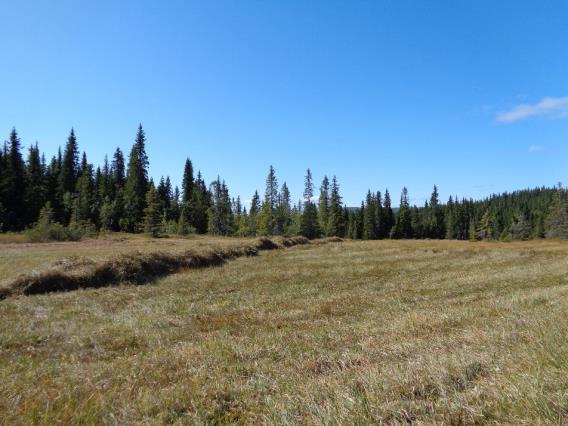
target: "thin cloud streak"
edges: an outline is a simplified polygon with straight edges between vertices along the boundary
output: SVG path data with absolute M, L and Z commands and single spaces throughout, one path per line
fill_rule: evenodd
M 540 153 L 545 151 L 545 147 L 541 146 L 533 145 L 528 148 L 528 152 L 531 153 Z
M 568 116 L 568 97 L 547 97 L 535 104 L 520 104 L 508 111 L 499 112 L 496 117 L 496 121 L 502 123 L 511 123 L 530 118 L 537 117 L 559 118 Z

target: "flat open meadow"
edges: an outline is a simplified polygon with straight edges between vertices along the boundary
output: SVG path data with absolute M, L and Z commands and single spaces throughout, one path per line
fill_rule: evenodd
M 206 267 L 162 276 L 142 285 L 125 285 L 34 295 L 12 295 L 0 301 L 0 424 L 274 423 L 279 424 L 365 424 L 369 423 L 466 424 L 493 423 L 524 424 L 566 424 L 568 417 L 568 243 L 556 241 L 501 243 L 475 243 L 451 241 L 347 241 L 300 245 L 237 258 L 217 267 Z M 117 236 L 75 243 L 32 244 L 10 243 L 0 244 L 0 275 L 5 284 L 18 275 L 70 264 L 69 268 L 105 261 L 119 253 L 176 252 L 243 245 L 252 239 L 154 239 Z

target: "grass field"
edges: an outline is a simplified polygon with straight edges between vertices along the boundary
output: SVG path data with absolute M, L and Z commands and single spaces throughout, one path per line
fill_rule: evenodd
M 280 423 L 301 424 L 434 423 L 457 424 L 491 423 L 560 424 L 568 422 L 568 243 L 550 241 L 518 243 L 481 243 L 430 241 L 347 242 L 299 246 L 232 260 L 224 266 L 171 275 L 144 286 L 122 286 L 43 295 L 10 297 L 0 303 L 0 422 L 7 424 L 100 423 L 118 424 L 153 423 Z M 105 259 L 113 253 L 136 250 L 178 250 L 189 244 L 238 244 L 239 240 L 128 240 L 104 243 L 97 241 L 63 245 L 28 246 L 15 244 L 0 246 L 0 274 L 9 278 L 27 270 L 46 268 L 60 257 L 74 255 Z

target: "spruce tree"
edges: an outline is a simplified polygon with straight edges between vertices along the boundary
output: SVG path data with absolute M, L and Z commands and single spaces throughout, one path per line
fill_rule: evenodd
M 13 128 L 10 135 L 8 148 L 4 154 L 5 160 L 5 169 L 3 173 L 2 191 L 3 197 L 2 205 L 5 210 L 5 222 L 3 226 L 6 230 L 13 231 L 21 230 L 25 226 L 26 208 L 25 202 L 26 186 L 26 175 L 25 166 L 20 149 L 20 140 L 15 128 Z
M 494 219 L 489 209 L 486 209 L 479 223 L 477 233 L 477 238 L 483 240 L 490 240 L 495 238 L 494 228 L 493 223 L 494 225 Z
M 249 227 L 251 235 L 254 236 L 258 235 L 258 228 L 259 224 L 258 222 L 261 206 L 260 201 L 260 197 L 256 189 L 253 195 L 249 211 Z
M 329 180 L 327 176 L 324 176 L 322 183 L 320 187 L 320 193 L 318 203 L 318 222 L 319 228 L 323 236 L 328 236 L 329 234 L 328 224 L 329 218 L 329 205 L 330 201 L 329 188 Z
M 117 192 L 124 187 L 125 183 L 125 165 L 124 156 L 120 148 L 117 148 L 114 154 L 111 166 L 111 170 L 112 180 Z
M 197 180 L 196 178 L 194 189 L 192 193 L 192 199 L 190 203 L 191 209 L 189 210 L 190 218 L 189 222 L 196 232 L 200 234 L 206 233 L 208 229 L 208 213 L 211 203 L 211 195 L 207 189 L 200 171 L 198 171 Z
M 398 214 L 396 220 L 395 227 L 393 228 L 392 235 L 393 238 L 402 238 L 407 239 L 413 237 L 412 228 L 412 213 L 410 209 L 408 194 L 408 191 L 406 187 L 404 187 L 401 193 L 400 205 Z
M 148 191 L 148 158 L 146 154 L 145 147 L 146 137 L 141 125 L 138 129 L 137 135 L 129 157 L 128 171 L 126 181 L 124 192 L 124 216 L 121 220 L 121 228 L 126 231 L 132 232 L 136 232 L 142 220 L 146 203 L 146 194 Z
M 384 222 L 382 234 L 383 234 L 385 238 L 391 237 L 390 236 L 393 228 L 395 224 L 395 218 L 394 213 L 392 209 L 390 193 L 387 188 L 385 191 L 384 199 L 383 212 Z
M 377 191 L 374 199 L 375 203 L 374 210 L 375 218 L 374 223 L 375 221 L 375 237 L 378 239 L 382 239 L 388 236 L 387 232 L 385 230 L 385 220 L 384 215 L 382 195 L 380 191 Z
M 67 193 L 74 193 L 75 190 L 80 168 L 79 163 L 79 153 L 77 140 L 75 134 L 74 129 L 72 128 L 69 135 L 65 148 L 62 161 L 59 179 L 59 191 L 62 196 Z
M 313 178 L 310 169 L 307 169 L 304 184 L 304 203 L 300 228 L 300 233 L 307 238 L 312 239 L 317 237 L 320 231 L 318 226 L 317 209 L 312 200 L 313 196 Z
M 228 189 L 224 181 L 222 183 L 219 177 L 211 185 L 212 202 L 209 211 L 209 233 L 213 235 L 218 235 L 227 236 L 232 234 L 233 228 L 233 214 Z
M 192 194 L 194 186 L 193 165 L 189 158 L 187 158 L 184 167 L 183 177 L 182 184 L 182 198 L 181 202 L 184 204 L 190 202 L 192 198 Z
M 259 221 L 260 221 L 259 226 L 262 235 L 274 235 L 280 233 L 276 219 L 276 209 L 278 205 L 278 185 L 275 170 L 271 164 L 266 180 L 266 184 L 265 195 L 261 210 Z
M 452 195 L 451 194 L 445 208 L 445 227 L 446 231 L 445 238 L 448 239 L 454 239 L 456 235 L 455 230 L 456 223 L 455 214 L 455 208 Z
M 83 151 L 80 165 L 78 171 L 78 175 L 79 177 L 86 168 L 88 164 L 87 155 L 85 151 Z
M 546 238 L 553 238 L 568 239 L 568 211 L 566 205 L 566 197 L 565 190 L 560 183 L 558 184 L 550 205 L 546 226 Z
M 531 237 L 531 233 L 532 229 L 531 224 L 524 213 L 518 213 L 514 220 L 514 221 L 511 227 L 511 235 L 513 239 L 518 240 L 527 240 Z
M 25 197 L 26 213 L 26 224 L 31 224 L 37 221 L 41 208 L 45 205 L 46 199 L 45 165 L 40 156 L 40 153 L 37 141 L 36 144 L 31 146 L 29 149 L 26 167 L 26 193 Z
M 88 164 L 84 164 L 82 173 L 77 182 L 76 197 L 74 203 L 73 219 L 76 225 L 80 225 L 81 226 L 87 223 L 94 223 L 95 219 L 94 214 L 95 189 L 92 170 L 92 165 Z
M 153 182 L 150 180 L 149 188 L 145 197 L 145 207 L 143 213 L 144 232 L 148 233 L 153 237 L 158 237 L 160 230 L 161 215 L 160 208 L 160 199 Z
M 444 238 L 445 234 L 445 222 L 444 213 L 442 208 L 439 204 L 439 199 L 438 190 L 436 185 L 434 185 L 430 200 L 429 206 L 428 225 L 428 237 L 436 239 L 440 239 Z
M 368 190 L 366 198 L 364 210 L 363 227 L 363 233 L 362 238 L 366 240 L 371 240 L 376 238 L 375 229 L 376 231 L 375 214 L 375 207 L 376 205 L 374 197 L 370 190 Z
M 289 228 L 292 222 L 291 210 L 291 199 L 290 192 L 285 181 L 282 185 L 280 192 L 276 215 L 276 227 L 279 234 L 290 235 L 290 232 Z
M 339 192 L 339 185 L 336 176 L 333 176 L 331 187 L 329 207 L 328 218 L 328 224 L 327 228 L 329 236 L 336 236 L 343 237 L 345 234 L 345 229 L 346 225 L 344 219 L 344 211 L 342 207 L 342 199 Z

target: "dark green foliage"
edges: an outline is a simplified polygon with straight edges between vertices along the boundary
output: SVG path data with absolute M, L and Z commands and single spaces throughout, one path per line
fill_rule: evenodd
M 486 210 L 480 220 L 477 230 L 477 239 L 495 239 L 496 233 L 494 227 L 494 218 L 490 211 Z
M 409 203 L 408 194 L 407 188 L 405 186 L 402 191 L 401 196 L 400 202 L 399 211 L 397 216 L 395 225 L 391 232 L 391 237 L 396 239 L 405 238 L 413 238 L 412 219 L 412 215 Z
M 148 190 L 148 158 L 146 154 L 145 147 L 146 137 L 141 125 L 140 125 L 130 154 L 126 182 L 124 192 L 124 215 L 120 221 L 120 226 L 124 231 L 133 232 L 137 230 L 143 218 L 143 212 L 146 205 L 146 194 Z
M 320 232 L 318 224 L 318 215 L 317 208 L 312 200 L 313 196 L 313 178 L 310 169 L 307 169 L 304 184 L 304 203 L 300 226 L 300 234 L 310 239 L 316 238 Z
M 329 207 L 328 217 L 327 236 L 335 236 L 344 237 L 346 228 L 344 212 L 342 206 L 342 199 L 339 192 L 339 185 L 335 175 L 332 180 Z
M 513 239 L 518 240 L 527 240 L 531 238 L 532 230 L 531 224 L 524 214 L 519 214 L 515 219 L 511 227 L 511 234 Z
M 293 235 L 294 233 L 290 231 L 290 227 L 292 223 L 292 216 L 291 199 L 290 192 L 285 181 L 282 185 L 279 195 L 277 208 L 276 209 L 276 228 L 278 234 L 287 235 Z
M 277 235 L 283 232 L 279 225 L 276 215 L 276 210 L 278 206 L 279 199 L 277 178 L 273 167 L 271 164 L 266 181 L 265 197 L 261 207 L 258 226 L 258 231 L 260 235 Z
M 234 221 L 230 198 L 228 189 L 224 181 L 221 182 L 219 176 L 211 185 L 211 205 L 209 209 L 209 225 L 208 230 L 210 234 L 215 235 L 227 236 L 232 234 Z
M 440 239 L 444 238 L 446 232 L 445 227 L 444 212 L 442 207 L 439 202 L 439 198 L 437 186 L 435 184 L 433 190 L 430 200 L 430 202 L 427 208 L 425 228 L 424 230 L 427 237 L 435 239 Z
M 26 216 L 26 224 L 33 223 L 37 221 L 41 209 L 44 205 L 46 201 L 46 170 L 45 161 L 41 159 L 38 145 L 37 143 L 29 148 L 28 157 L 26 167 L 26 189 L 25 194 Z
M 66 241 L 77 241 L 81 239 L 84 234 L 84 230 L 78 227 L 66 227 L 55 221 L 55 213 L 50 202 L 47 202 L 45 206 L 41 209 L 37 223 L 30 229 L 25 232 L 29 240 L 33 242 Z
M 375 213 L 376 201 L 373 194 L 368 190 L 365 202 L 363 218 L 363 233 L 362 238 L 366 240 L 377 239 L 376 230 L 376 217 Z
M 266 189 L 263 204 L 255 191 L 248 213 L 238 197 L 231 202 L 226 184 L 216 180 L 208 191 L 200 171 L 193 179 L 193 165 L 189 159 L 185 161 L 181 192 L 173 187 L 169 177 L 162 178 L 153 190 L 152 206 L 148 205 L 149 180 L 144 131 L 140 125 L 130 154 L 126 173 L 123 152 L 117 148 L 110 163 L 106 157 L 102 166 L 96 168 L 88 162 L 86 152 L 79 158 L 77 139 L 72 128 L 63 153 L 61 149 L 47 164 L 36 143 L 29 148 L 26 161 L 22 159 L 20 140 L 14 128 L 0 152 L 0 231 L 18 231 L 38 223 L 41 207 L 46 204 L 51 228 L 45 227 L 45 213 L 41 232 L 34 226 L 36 239 L 65 239 L 77 237 L 65 233 L 97 230 L 138 232 L 148 228 L 148 218 L 152 219 L 150 232 L 211 233 L 219 235 L 253 236 L 263 234 L 305 235 L 310 238 L 322 236 L 343 236 L 368 239 L 395 238 L 444 238 L 465 240 L 492 239 L 501 240 L 539 238 L 568 238 L 568 209 L 565 190 L 560 186 L 556 188 L 538 188 L 496 195 L 477 201 L 453 197 L 444 205 L 440 203 L 438 189 L 435 185 L 430 198 L 422 207 L 410 206 L 407 190 L 403 189 L 399 210 L 393 211 L 389 192 L 368 192 L 360 208 L 344 207 L 336 178 L 324 177 L 319 193 L 319 201 L 314 203 L 313 179 L 309 168 L 306 175 L 303 201 L 292 207 L 290 190 L 285 182 L 279 190 L 275 171 L 271 165 L 266 181 Z M 159 225 L 154 229 L 156 219 Z
M 320 193 L 318 201 L 318 223 L 320 231 L 323 236 L 329 236 L 329 231 L 328 227 L 330 198 L 329 189 L 329 181 L 327 176 L 324 176 L 322 183 L 320 187 Z
M 181 200 L 182 204 L 191 202 L 194 185 L 193 167 L 192 163 L 189 158 L 187 158 L 184 166 L 184 170 L 182 184 L 182 196 Z
M 207 188 L 199 170 L 192 195 L 192 199 L 190 203 L 189 216 L 190 214 L 190 224 L 198 234 L 205 234 L 208 229 L 208 212 L 211 205 L 211 195 Z
M 67 141 L 64 152 L 59 175 L 59 190 L 60 194 L 70 193 L 74 193 L 79 173 L 79 153 L 77 140 L 73 129 L 72 127 Z
M 547 220 L 547 227 L 546 236 L 549 238 L 555 238 L 568 239 L 568 213 L 566 203 L 566 194 L 564 188 L 560 185 L 558 185 L 552 199 Z
M 157 237 L 160 231 L 161 211 L 161 202 L 160 197 L 152 181 L 150 181 L 148 192 L 146 193 L 145 200 L 146 207 L 144 209 L 144 232 L 149 234 L 153 237 Z
M 22 157 L 19 136 L 14 128 L 10 134 L 8 146 L 4 148 L 4 152 L 2 158 L 3 165 L 2 170 L 2 180 L 0 183 L 0 202 L 5 210 L 3 228 L 5 230 L 14 231 L 21 230 L 26 224 L 26 171 L 24 162 Z
M 125 186 L 125 165 L 124 156 L 120 148 L 117 148 L 113 156 L 113 160 L 111 166 L 111 170 L 112 182 L 114 186 L 117 191 Z
M 90 223 L 94 223 L 96 219 L 95 200 L 96 194 L 94 181 L 92 171 L 92 165 L 88 164 L 84 164 L 82 172 L 77 182 L 76 194 L 74 202 L 71 221 L 75 224 L 82 224 L 86 222 Z
M 250 207 L 249 211 L 248 226 L 249 233 L 253 236 L 257 235 L 258 231 L 259 221 L 259 217 L 261 206 L 260 201 L 260 197 L 256 189 L 252 198 Z
M 384 223 L 381 228 L 382 229 L 381 234 L 385 238 L 389 238 L 391 231 L 395 224 L 395 218 L 391 203 L 391 198 L 388 189 L 385 190 L 383 213 L 383 219 Z

